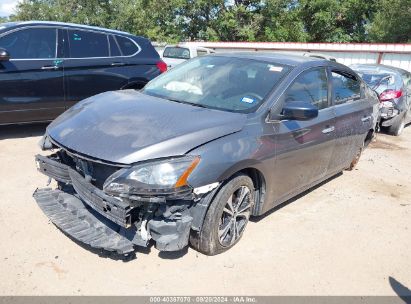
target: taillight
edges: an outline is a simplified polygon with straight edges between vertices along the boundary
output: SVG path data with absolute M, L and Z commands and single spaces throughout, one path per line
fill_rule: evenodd
M 379 97 L 380 101 L 386 101 L 401 97 L 402 95 L 402 91 L 400 90 L 385 90 L 385 91 L 381 93 Z
M 167 64 L 163 61 L 158 61 L 156 65 L 158 69 L 159 69 L 161 73 L 163 73 L 167 71 Z

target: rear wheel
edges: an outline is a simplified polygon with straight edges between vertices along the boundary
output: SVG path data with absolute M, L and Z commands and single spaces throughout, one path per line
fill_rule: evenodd
M 241 238 L 248 222 L 254 201 L 254 186 L 251 178 L 245 175 L 236 175 L 221 188 L 211 203 L 196 241 L 190 243 L 194 248 L 203 253 L 209 255 L 216 255 L 229 249 L 235 245 Z
M 402 119 L 398 119 L 388 128 L 388 132 L 393 135 L 396 136 L 400 136 L 404 129 L 405 125 L 405 121 L 406 115 L 403 115 L 406 113 L 404 113 L 401 118 Z
M 350 165 L 346 170 L 348 171 L 352 171 L 357 165 L 359 161 L 365 146 L 365 142 L 357 151 Z

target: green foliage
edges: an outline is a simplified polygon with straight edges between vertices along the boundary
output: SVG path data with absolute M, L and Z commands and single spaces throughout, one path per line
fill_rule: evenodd
M 393 42 L 404 42 L 411 41 L 411 0 L 243 0 L 21 0 L 17 6 L 16 15 L 11 17 L 14 20 L 47 20 L 80 23 L 118 29 L 145 36 L 155 41 L 174 42 L 186 40 L 230 41 L 276 41 L 315 42 L 361 42 L 370 41 Z
M 378 5 L 376 14 L 369 26 L 369 36 L 371 41 L 395 43 L 406 42 L 411 42 L 411 0 L 381 0 Z

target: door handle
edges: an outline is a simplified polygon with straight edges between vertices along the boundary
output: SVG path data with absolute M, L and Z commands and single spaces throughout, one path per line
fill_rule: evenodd
M 114 62 L 110 64 L 112 65 L 110 66 L 123 66 L 126 64 L 122 62 Z
M 324 134 L 328 134 L 335 131 L 335 127 L 333 126 L 329 127 L 328 127 L 322 130 L 323 135 Z
M 40 68 L 43 70 L 55 70 L 59 69 L 59 67 L 55 65 L 53 66 L 44 66 Z
M 364 123 L 367 122 L 371 120 L 371 116 L 367 116 L 362 118 L 361 117 L 361 121 Z

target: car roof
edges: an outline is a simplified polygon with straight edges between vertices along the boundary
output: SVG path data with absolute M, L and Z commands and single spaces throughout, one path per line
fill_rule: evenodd
M 130 33 L 117 30 L 110 29 L 94 26 L 84 25 L 72 23 L 68 23 L 53 21 L 21 21 L 17 22 L 12 22 L 0 24 L 5 27 L 18 27 L 24 25 L 39 25 L 39 26 L 43 25 L 67 27 L 73 27 L 82 29 L 91 30 L 102 31 L 108 33 L 118 34 L 134 36 L 135 35 L 130 34 Z
M 212 52 L 216 52 L 212 49 L 200 46 L 195 46 L 189 45 L 182 43 L 178 44 L 169 44 L 164 47 L 164 49 L 167 48 L 185 48 L 191 50 L 207 50 Z
M 397 72 L 404 73 L 404 72 L 409 74 L 410 72 L 407 71 L 403 69 L 396 67 L 380 64 L 354 64 L 350 66 L 352 69 L 363 68 L 373 70 L 378 70 L 378 69 L 391 71 L 393 72 Z
M 293 66 L 297 66 L 306 63 L 329 63 L 330 61 L 323 59 L 311 57 L 308 57 L 296 55 L 284 53 L 259 52 L 258 52 L 229 52 L 225 53 L 216 53 L 212 56 L 223 56 L 239 58 L 250 59 L 265 61 L 271 63 L 276 63 L 288 65 Z

